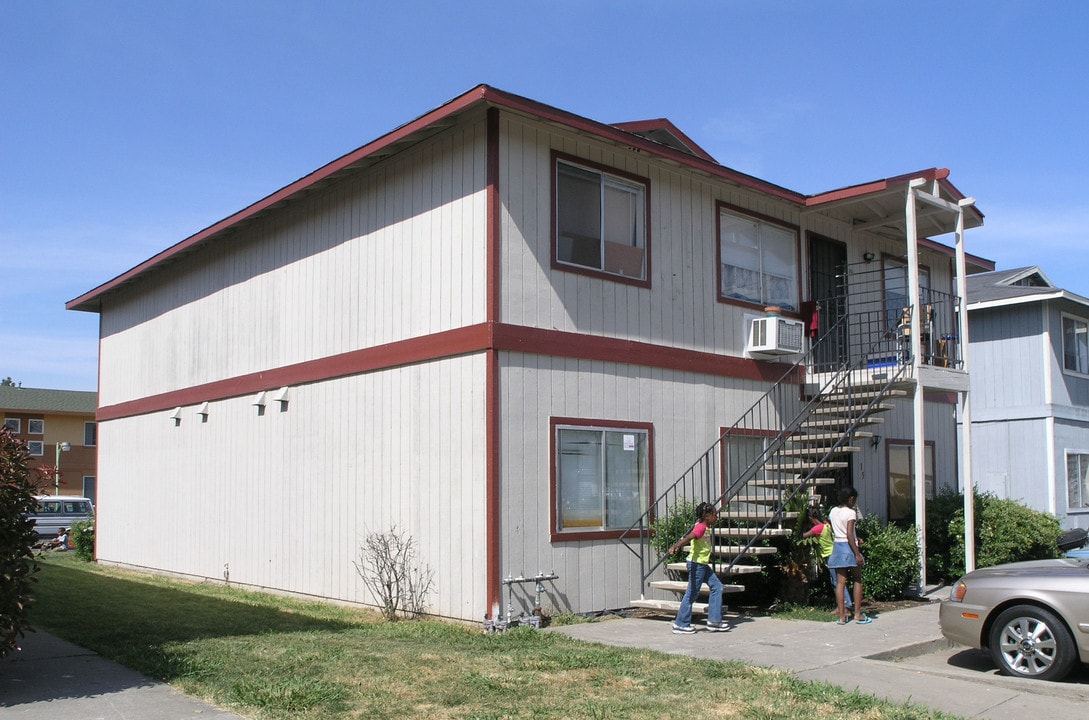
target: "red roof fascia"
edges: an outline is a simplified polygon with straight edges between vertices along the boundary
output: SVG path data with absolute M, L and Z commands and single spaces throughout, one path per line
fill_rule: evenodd
M 612 126 L 629 132 L 636 133 L 657 130 L 666 130 L 680 140 L 697 156 L 710 162 L 718 163 L 714 158 L 669 120 L 665 118 L 617 123 Z

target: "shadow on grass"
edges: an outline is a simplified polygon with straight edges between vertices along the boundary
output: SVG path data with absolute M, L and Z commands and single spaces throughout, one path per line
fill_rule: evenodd
M 72 562 L 69 558 L 42 563 L 29 616 L 32 624 L 66 640 L 165 682 L 209 672 L 207 665 L 196 667 L 186 644 L 258 635 L 267 643 L 268 637 L 312 633 L 338 633 L 353 629 L 358 630 L 367 624 L 335 617 L 350 611 L 329 607 L 328 617 L 291 609 L 291 600 L 234 591 L 228 588 L 192 585 L 155 578 L 131 578 Z

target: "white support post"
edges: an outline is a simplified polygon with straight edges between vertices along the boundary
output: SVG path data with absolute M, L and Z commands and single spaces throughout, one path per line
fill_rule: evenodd
M 975 569 L 974 512 L 974 484 L 972 478 L 971 391 L 963 391 L 960 395 L 960 414 L 962 425 L 962 488 L 964 496 L 965 541 L 965 569 L 969 572 Z M 969 341 L 966 276 L 966 261 L 964 245 L 964 211 L 975 203 L 974 199 L 966 198 L 959 202 L 955 240 L 958 305 L 958 339 L 961 361 L 961 369 L 964 373 L 969 374 Z
M 905 212 L 906 222 L 906 238 L 908 253 L 908 293 L 910 310 L 910 324 L 912 363 L 912 372 L 916 385 L 913 401 L 913 447 L 915 520 L 919 549 L 919 576 L 917 580 L 917 591 L 920 596 L 925 590 L 926 564 L 926 538 L 925 515 L 926 511 L 925 458 L 925 390 L 919 383 L 922 360 L 921 334 L 922 322 L 922 312 L 919 283 L 919 261 L 916 199 L 920 189 L 925 183 L 924 179 L 910 181 L 907 193 Z

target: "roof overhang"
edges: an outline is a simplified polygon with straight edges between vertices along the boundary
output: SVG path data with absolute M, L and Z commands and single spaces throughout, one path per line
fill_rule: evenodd
M 898 240 L 905 240 L 907 231 L 906 203 L 909 191 L 915 181 L 922 180 L 921 189 L 930 195 L 954 207 L 967 198 L 948 179 L 949 171 L 945 169 L 929 169 L 810 196 L 806 199 L 804 212 L 838 213 L 849 217 L 853 230 L 863 231 Z M 922 202 L 917 208 L 916 215 L 918 238 L 934 237 L 956 232 L 956 217 L 946 208 Z M 964 208 L 964 230 L 983 226 L 983 215 L 973 204 Z
M 905 196 L 911 181 L 921 178 L 932 183 L 941 199 L 955 204 L 965 197 L 947 180 L 948 171 L 934 169 L 850 187 L 809 197 L 719 164 L 665 119 L 613 125 L 598 122 L 482 84 L 467 92 L 326 165 L 157 254 L 111 280 L 66 303 L 67 310 L 100 312 L 103 298 L 135 282 L 214 241 L 221 241 L 251 222 L 338 179 L 386 159 L 419 142 L 454 125 L 460 115 L 477 108 L 496 107 L 614 143 L 801 207 L 803 212 L 847 213 L 856 229 L 864 229 L 903 241 L 905 237 Z M 952 232 L 944 212 L 922 209 L 918 222 L 919 236 L 934 236 Z M 982 225 L 982 214 L 972 206 L 965 211 L 965 229 Z M 661 131 L 680 141 L 683 149 L 673 142 L 656 142 L 654 131 Z M 980 269 L 993 269 L 993 264 L 981 258 L 973 258 Z
M 966 307 L 970 311 L 1035 303 L 1056 300 L 1065 300 L 1082 306 L 1089 307 L 1089 299 L 1065 290 L 1051 290 L 1033 294 L 976 302 L 969 302 Z

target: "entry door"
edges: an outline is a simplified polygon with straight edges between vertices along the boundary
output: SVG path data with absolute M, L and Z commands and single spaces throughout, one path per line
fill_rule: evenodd
M 827 336 L 828 330 L 847 313 L 846 301 L 847 291 L 846 275 L 847 253 L 845 244 L 810 232 L 809 236 L 809 285 L 812 299 L 817 305 L 818 318 L 817 345 L 814 355 L 815 370 L 830 370 L 848 360 L 848 330 L 846 321 L 839 324 L 833 337 Z

